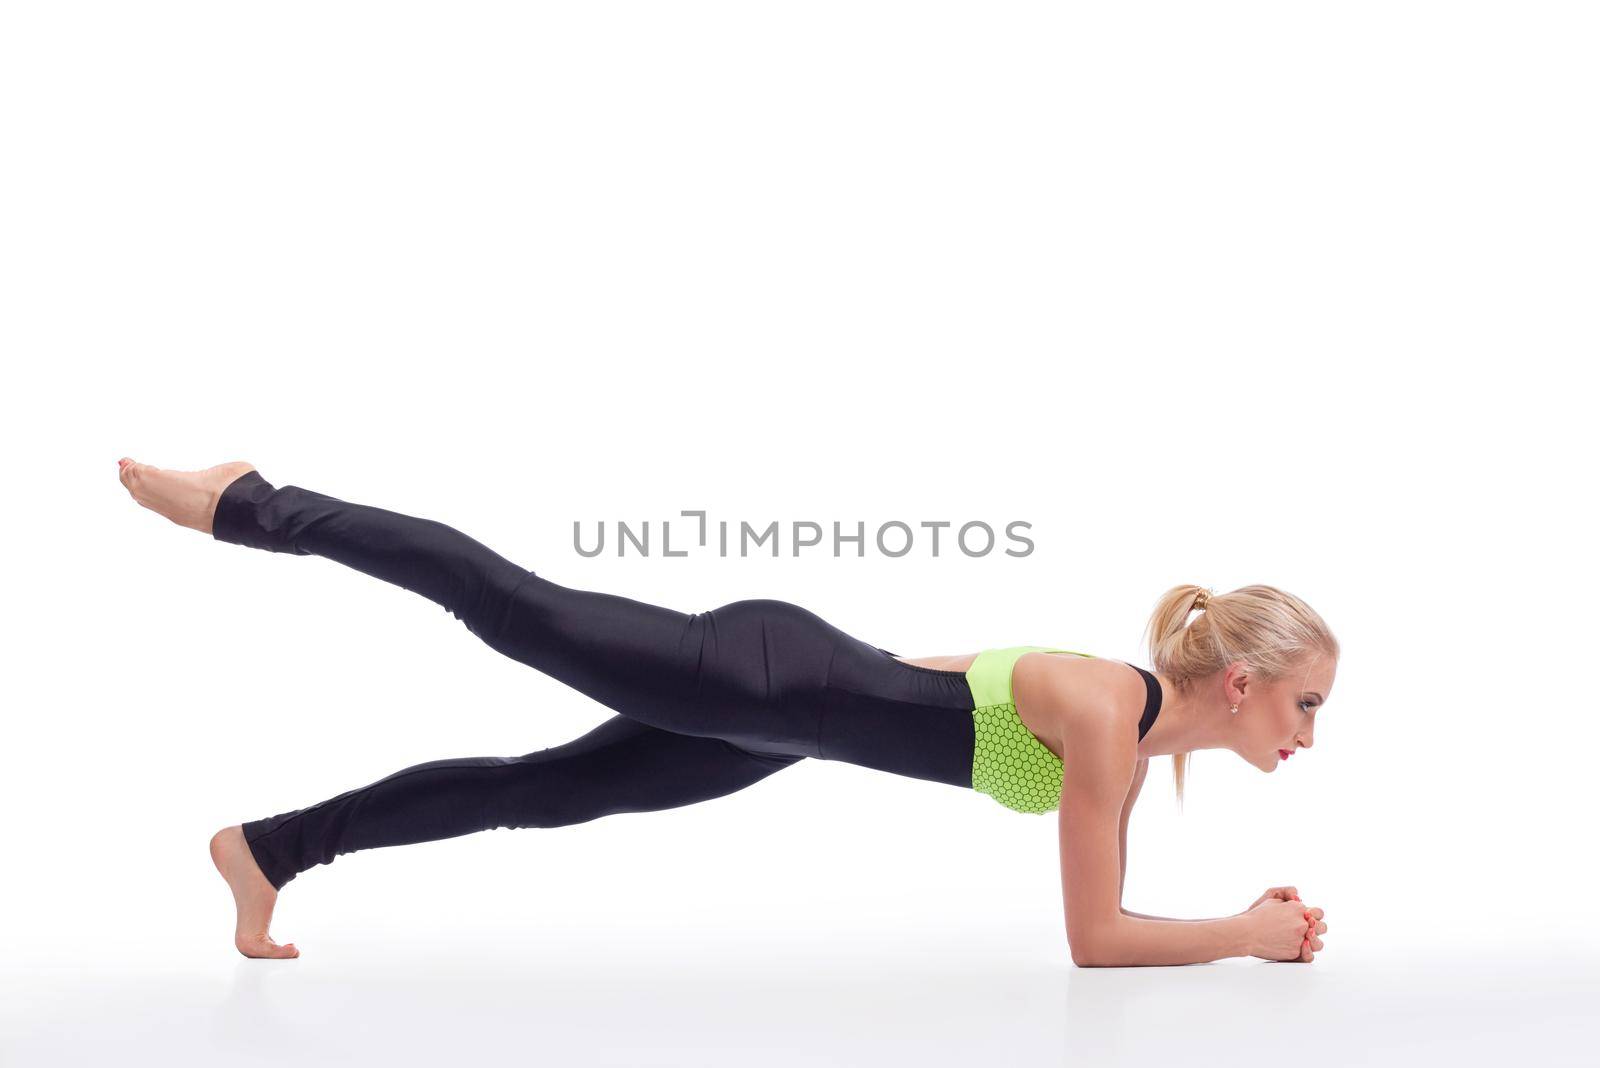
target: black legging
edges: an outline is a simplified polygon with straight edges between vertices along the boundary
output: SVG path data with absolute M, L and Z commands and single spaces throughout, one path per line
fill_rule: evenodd
M 418 764 L 320 803 L 243 824 L 246 840 L 266 879 L 279 888 L 303 870 L 357 850 L 455 837 L 495 827 L 560 827 L 615 813 L 661 810 L 724 796 L 810 756 L 971 788 L 973 746 L 972 695 L 963 673 L 914 667 L 787 601 L 750 598 L 691 615 L 616 595 L 562 587 L 512 563 L 473 539 L 439 522 L 344 501 L 291 485 L 276 488 L 253 470 L 230 483 L 219 499 L 214 522 L 215 539 L 270 551 L 324 557 L 425 596 L 444 607 L 491 647 L 584 693 L 619 713 L 574 741 L 519 756 L 444 759 Z

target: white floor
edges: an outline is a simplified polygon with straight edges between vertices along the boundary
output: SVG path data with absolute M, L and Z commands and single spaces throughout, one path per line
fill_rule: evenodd
M 371 944 L 324 933 L 299 961 L 250 961 L 210 949 L 120 948 L 109 960 L 78 948 L 53 961 L 33 951 L 4 965 L 0 1065 L 153 1064 L 166 1065 L 295 1064 L 465 1065 L 503 1061 L 564 1065 L 841 1065 L 899 1063 L 970 1066 L 981 1063 L 1191 1065 L 1417 1064 L 1425 1057 L 1464 1063 L 1596 1064 L 1593 1025 L 1600 983 L 1594 950 L 1367 952 L 1330 949 L 1312 965 L 1282 965 L 1246 959 L 1175 968 L 1079 969 L 1004 945 L 984 953 L 965 935 L 954 950 L 915 930 L 829 945 L 747 939 L 705 944 L 691 931 L 609 931 L 605 937 L 483 937 L 447 945 L 405 940 Z

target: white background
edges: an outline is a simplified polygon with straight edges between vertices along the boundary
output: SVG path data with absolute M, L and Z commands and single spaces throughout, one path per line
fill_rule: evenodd
M 446 3 L 93 4 L 9 3 L 0 19 L 0 294 L 5 352 L 6 571 L 0 1060 L 10 1063 L 421 1063 L 505 1056 L 578 1064 L 965 1062 L 992 1057 L 1134 1063 L 1409 1062 L 1421 1054 L 1579 1061 L 1578 1007 L 1596 994 L 1592 837 L 1594 744 L 1593 394 L 1580 376 L 1596 352 L 1596 17 L 1586 4 Z M 860 638 L 913 657 L 1039 643 L 1149 663 L 1139 637 L 1154 600 L 1171 585 L 1272 583 L 1302 595 L 1328 619 L 1345 651 L 1313 748 L 1267 776 L 1223 750 L 1197 753 L 1182 813 L 1160 757 L 1133 818 L 1126 906 L 1167 916 L 1224 916 L 1284 882 L 1327 912 L 1326 950 L 1308 967 L 1241 958 L 1184 968 L 1076 969 L 1067 956 L 1053 818 L 1018 815 L 973 792 L 815 760 L 701 807 L 348 854 L 287 886 L 272 929 L 301 959 L 246 962 L 231 947 L 232 903 L 205 850 L 216 828 L 305 805 L 427 759 L 524 753 L 579 735 L 610 711 L 485 647 L 438 606 L 336 564 L 217 544 L 133 504 L 115 478 L 118 456 L 182 469 L 247 458 L 270 480 L 448 522 L 552 580 L 698 612 L 746 596 L 798 601 Z M 696 507 L 733 522 L 1029 521 L 1032 556 L 580 558 L 572 524 L 660 521 Z

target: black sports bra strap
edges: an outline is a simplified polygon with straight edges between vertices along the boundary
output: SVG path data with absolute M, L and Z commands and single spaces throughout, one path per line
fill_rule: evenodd
M 1131 663 L 1127 665 L 1133 667 L 1145 679 L 1147 698 L 1139 726 L 1138 737 L 1142 740 L 1156 720 L 1160 709 L 1162 696 L 1159 682 L 1154 674 Z

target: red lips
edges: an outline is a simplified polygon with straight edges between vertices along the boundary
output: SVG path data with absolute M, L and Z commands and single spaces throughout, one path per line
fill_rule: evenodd
M 1281 749 L 1278 751 L 1281 758 L 1286 759 L 1293 755 L 1293 751 Z

